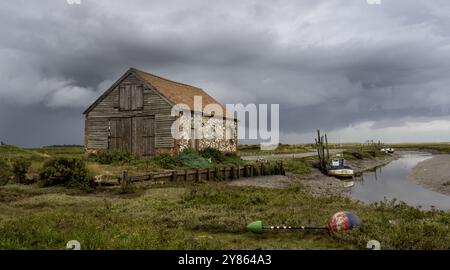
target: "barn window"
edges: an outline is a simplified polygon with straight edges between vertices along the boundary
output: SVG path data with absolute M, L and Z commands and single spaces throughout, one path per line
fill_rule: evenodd
M 143 86 L 135 85 L 125 85 L 119 87 L 119 109 L 122 110 L 139 110 L 143 108 Z

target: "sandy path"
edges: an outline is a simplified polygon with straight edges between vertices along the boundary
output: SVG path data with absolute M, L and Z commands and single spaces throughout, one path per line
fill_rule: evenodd
M 424 187 L 429 189 L 446 195 L 450 195 L 450 155 L 435 155 L 430 159 L 428 159 L 417 164 L 411 171 L 409 175 L 409 178 L 418 184 Z

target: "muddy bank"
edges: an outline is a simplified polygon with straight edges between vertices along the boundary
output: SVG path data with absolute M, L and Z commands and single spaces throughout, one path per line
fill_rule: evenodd
M 299 183 L 309 192 L 314 195 L 319 196 L 327 195 L 344 196 L 349 197 L 350 193 L 351 187 L 345 187 L 343 181 L 336 178 L 327 176 L 323 174 L 316 168 L 311 168 L 311 172 L 304 174 L 297 174 L 287 173 L 286 176 L 265 176 L 236 180 L 231 182 L 230 185 L 239 186 L 254 186 L 270 188 L 285 188 L 294 183 Z M 378 167 L 386 164 L 400 157 L 400 152 L 399 154 L 389 155 L 387 156 L 364 160 L 351 160 L 346 163 L 354 168 L 355 172 L 360 172 Z
M 323 174 L 317 169 L 313 168 L 310 173 L 306 174 L 298 175 L 292 175 L 298 181 L 310 192 L 314 195 L 336 195 L 341 196 L 350 197 L 351 187 L 344 187 L 344 181 L 338 179 L 334 177 L 330 177 Z M 373 159 L 355 160 L 347 160 L 346 164 L 350 166 L 354 169 L 355 173 L 361 173 L 361 172 L 373 169 L 377 167 L 385 165 L 396 159 L 400 157 L 402 153 L 396 153 L 392 155 L 387 155 L 383 157 L 378 157 Z M 346 180 L 351 182 L 351 179 Z
M 450 195 L 450 155 L 435 155 L 430 159 L 428 159 L 417 164 L 411 171 L 409 175 L 409 179 L 422 186 L 426 188 L 446 195 Z

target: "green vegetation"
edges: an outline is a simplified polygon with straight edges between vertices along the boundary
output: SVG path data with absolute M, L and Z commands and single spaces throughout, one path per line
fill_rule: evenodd
M 11 146 L 0 146 L 0 182 L 7 185 L 0 186 L 0 249 L 64 249 L 68 240 L 77 239 L 81 244 L 82 249 L 311 249 L 364 249 L 368 240 L 375 239 L 381 242 L 382 249 L 450 249 L 450 235 L 447 230 L 450 223 L 450 212 L 438 211 L 423 211 L 395 201 L 366 205 L 358 203 L 346 198 L 331 196 L 313 196 L 296 183 L 285 189 L 278 189 L 232 186 L 223 181 L 211 182 L 132 183 L 126 191 L 116 187 L 89 189 L 91 175 L 107 177 L 119 175 L 125 169 L 131 174 L 137 174 L 151 170 L 160 170 L 174 163 L 177 168 L 193 167 L 204 161 L 210 166 L 226 164 L 244 164 L 238 156 L 230 154 L 217 157 L 218 153 L 209 150 L 199 153 L 187 150 L 184 159 L 168 154 L 162 154 L 153 159 L 125 159 L 103 164 L 92 158 L 82 159 L 83 152 L 81 147 L 57 146 L 34 149 L 24 149 Z M 272 232 L 256 235 L 246 231 L 246 225 L 255 220 L 262 220 L 264 224 L 287 225 L 324 226 L 331 215 L 342 210 L 353 211 L 365 222 L 360 228 L 350 232 L 331 234 L 325 231 L 281 232 Z M 42 177 L 43 183 L 24 185 L 9 181 L 13 176 L 13 162 L 18 157 L 32 162 L 25 175 L 28 179 Z M 299 174 L 308 173 L 310 168 L 308 159 L 285 159 L 284 163 L 286 171 Z M 372 158 L 370 153 L 362 158 Z M 395 220 L 395 225 L 390 224 L 389 220 Z M 349 156 L 354 148 L 349 147 Z
M 200 155 L 200 153 L 190 149 L 185 149 L 180 155 L 179 157 L 183 165 L 187 167 L 194 168 L 206 168 L 211 167 L 212 161 L 206 159 Z
M 441 153 L 448 154 L 450 153 L 450 143 L 446 142 L 442 142 L 444 143 L 410 143 L 394 144 L 390 144 L 389 147 L 392 147 L 398 150 L 405 149 L 413 149 L 418 150 L 433 151 Z
M 346 159 L 353 160 L 357 159 L 359 160 L 366 159 L 370 159 L 378 157 L 382 157 L 388 154 L 372 147 L 348 147 L 350 148 L 346 148 L 343 152 L 345 160 Z
M 309 173 L 311 169 L 311 166 L 303 159 L 286 159 L 284 162 L 284 167 L 285 171 L 297 174 L 302 174 Z
M 137 158 L 132 155 L 132 154 L 127 152 L 111 151 L 101 151 L 97 153 L 89 155 L 88 159 L 91 161 L 97 162 L 101 164 L 122 164 L 129 163 L 137 159 Z
M 67 241 L 73 239 L 80 241 L 83 249 L 276 249 L 284 248 L 289 249 L 363 249 L 369 239 L 376 239 L 381 242 L 383 249 L 450 249 L 450 235 L 447 228 L 450 223 L 450 213 L 441 211 L 424 211 L 393 202 L 385 202 L 370 206 L 362 205 L 340 197 L 315 197 L 304 191 L 301 186 L 294 185 L 287 189 L 272 189 L 228 186 L 225 182 L 191 183 L 163 185 L 137 186 L 134 193 L 120 194 L 113 189 L 98 190 L 94 193 L 86 194 L 63 188 L 39 188 L 35 186 L 11 185 L 0 187 L 0 249 L 64 249 Z M 340 210 L 347 210 L 356 213 L 364 222 L 363 226 L 353 231 L 331 235 L 326 232 L 269 232 L 262 235 L 255 235 L 246 231 L 246 225 L 255 220 L 262 220 L 264 224 L 324 226 L 331 215 Z M 396 220 L 396 225 L 390 225 L 388 220 Z
M 46 161 L 40 170 L 39 175 L 40 180 L 43 186 L 46 187 L 58 185 L 62 185 L 68 187 L 77 187 L 85 189 L 89 189 L 92 185 L 92 181 L 89 175 L 85 164 L 83 160 L 74 158 L 57 158 Z
M 12 169 L 9 163 L 4 158 L 0 157 L 0 185 L 3 185 L 8 183 L 12 175 Z
M 220 151 L 217 149 L 208 147 L 200 151 L 200 155 L 204 158 L 210 160 L 211 162 L 218 163 L 223 163 L 225 160 L 225 155 Z
M 279 144 L 277 148 L 277 149 L 271 151 L 267 150 L 262 150 L 260 149 L 260 145 L 239 145 L 238 147 L 238 151 L 239 155 L 244 156 L 255 155 L 274 154 L 278 154 L 297 153 L 312 152 L 316 151 L 315 148 L 314 144 Z
M 167 169 L 186 168 L 209 168 L 214 166 L 229 165 L 242 165 L 246 163 L 238 156 L 234 154 L 230 153 L 223 154 L 223 153 L 215 149 L 210 148 L 206 148 L 202 151 L 198 152 L 191 149 L 187 149 L 183 150 L 179 156 L 174 155 L 165 153 L 166 154 L 160 154 L 155 157 L 154 160 L 157 164 L 163 168 Z
M 27 183 L 27 179 L 26 175 L 31 165 L 31 161 L 21 158 L 14 158 L 12 162 L 12 169 L 14 180 L 18 183 Z
M 155 156 L 154 160 L 156 164 L 165 169 L 174 169 L 174 168 L 182 166 L 182 162 L 179 157 L 172 154 L 167 153 L 163 153 Z

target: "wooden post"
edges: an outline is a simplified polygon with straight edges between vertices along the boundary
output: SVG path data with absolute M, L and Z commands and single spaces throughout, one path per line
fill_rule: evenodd
M 220 168 L 216 167 L 215 166 L 214 175 L 215 180 L 218 180 L 219 174 L 219 169 Z
M 185 169 L 184 172 L 184 181 L 187 181 L 188 179 L 188 170 Z
M 196 169 L 196 180 L 197 182 L 200 181 L 201 177 L 200 176 L 200 169 Z
M 239 179 L 241 174 L 240 171 L 240 167 L 238 164 L 237 169 L 237 179 Z
M 172 172 L 171 181 L 176 181 L 177 179 L 177 171 L 175 170 Z
M 210 170 L 211 169 L 207 168 L 207 171 L 206 180 L 208 180 L 209 182 L 210 178 Z
M 149 179 L 150 181 L 154 180 L 153 174 L 151 172 L 149 175 Z
M 264 171 L 264 167 L 263 169 L 264 164 L 262 163 L 261 162 L 260 169 L 260 176 L 263 176 Z
M 121 186 L 122 188 L 126 188 L 128 184 L 128 173 L 127 171 L 123 171 L 122 174 L 121 182 Z

